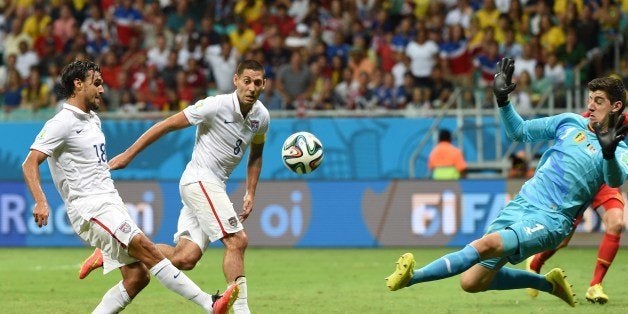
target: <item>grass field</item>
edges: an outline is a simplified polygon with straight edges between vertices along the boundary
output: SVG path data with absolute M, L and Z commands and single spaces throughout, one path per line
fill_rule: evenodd
M 249 291 L 249 303 L 253 313 L 427 313 L 597 313 L 628 313 L 628 254 L 620 251 L 603 285 L 611 300 L 604 306 L 587 303 L 583 296 L 590 279 L 596 254 L 596 249 L 569 248 L 560 252 L 545 266 L 544 271 L 559 266 L 564 268 L 577 294 L 579 303 L 574 310 L 555 297 L 543 293 L 536 299 L 531 299 L 523 290 L 495 291 L 473 294 L 463 292 L 458 285 L 458 277 L 417 285 L 395 292 L 388 292 L 383 278 L 393 270 L 395 261 L 400 254 L 409 251 L 414 253 L 418 265 L 422 265 L 453 249 L 449 248 L 426 249 L 410 248 L 378 249 L 282 249 L 256 248 L 247 250 L 247 272 Z M 77 271 L 80 261 L 92 251 L 86 248 L 66 249 L 26 249 L 0 248 L 0 313 L 89 313 L 107 290 L 121 279 L 118 271 L 104 276 L 97 271 L 84 280 L 78 280 Z M 126 309 L 125 313 L 202 313 L 194 304 L 167 290 L 154 280 Z M 220 268 L 222 249 L 209 249 L 195 270 L 188 272 L 189 276 L 208 292 L 225 287 Z

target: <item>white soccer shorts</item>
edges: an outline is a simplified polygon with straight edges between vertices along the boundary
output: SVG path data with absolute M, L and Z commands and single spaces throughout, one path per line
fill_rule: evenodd
M 218 184 L 209 182 L 196 182 L 189 184 L 180 186 L 180 190 L 183 206 L 180 213 L 177 232 L 174 236 L 175 244 L 181 236 L 194 242 L 204 251 L 210 243 L 218 240 L 230 234 L 243 230 L 243 226 L 238 217 L 229 198 L 224 187 Z
M 105 274 L 122 266 L 139 261 L 128 254 L 128 246 L 132 238 L 136 235 L 142 233 L 141 229 L 137 225 L 130 216 L 126 207 L 118 195 L 107 194 L 100 196 L 93 196 L 82 198 L 78 201 L 74 202 L 68 206 L 68 214 L 74 230 L 81 238 L 92 246 L 101 248 L 103 256 L 103 271 Z M 74 208 L 81 208 L 81 210 L 74 210 Z M 89 215 L 84 215 L 85 212 L 89 212 Z

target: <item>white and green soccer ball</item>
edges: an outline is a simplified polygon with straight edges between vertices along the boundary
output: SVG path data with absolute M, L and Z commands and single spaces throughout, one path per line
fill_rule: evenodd
M 309 132 L 300 131 L 290 135 L 285 141 L 282 147 L 282 159 L 285 166 L 290 170 L 298 174 L 307 174 L 318 168 L 322 161 L 323 157 L 323 146 L 319 139 Z

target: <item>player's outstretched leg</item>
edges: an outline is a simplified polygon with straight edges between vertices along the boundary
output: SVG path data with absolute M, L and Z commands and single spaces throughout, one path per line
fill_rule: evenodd
M 396 264 L 396 269 L 391 275 L 386 278 L 386 284 L 389 290 L 394 291 L 398 290 L 407 286 L 412 277 L 412 276 L 416 262 L 415 261 L 412 253 L 404 253 L 398 260 Z
M 222 314 L 226 313 L 231 309 L 239 294 L 239 288 L 237 284 L 231 284 L 227 289 L 222 295 L 218 294 L 212 295 L 212 299 L 213 303 L 212 308 L 214 314 Z
M 559 268 L 555 268 L 548 272 L 545 276 L 547 280 L 551 283 L 553 288 L 551 294 L 555 295 L 564 301 L 572 307 L 575 307 L 575 303 L 574 294 L 572 289 L 572 285 L 566 280 L 566 276 L 563 270 Z
M 102 252 L 100 248 L 96 248 L 92 254 L 87 258 L 83 262 L 81 267 L 79 271 L 79 279 L 84 279 L 90 273 L 94 270 L 99 268 L 103 266 L 103 261 Z

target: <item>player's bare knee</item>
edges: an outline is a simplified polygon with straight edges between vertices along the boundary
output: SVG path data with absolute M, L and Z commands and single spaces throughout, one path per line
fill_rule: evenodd
M 499 256 L 499 254 L 502 250 L 502 244 L 501 239 L 499 235 L 495 233 L 491 233 L 483 237 L 472 242 L 471 245 L 477 250 L 479 254 L 482 259 L 490 258 Z
M 131 241 L 128 249 L 130 255 L 145 263 L 148 267 L 152 267 L 154 265 L 164 258 L 160 251 L 157 248 L 154 243 L 143 234 L 137 234 Z
M 240 232 L 230 235 L 226 238 L 224 242 L 226 247 L 228 250 L 232 250 L 244 252 L 246 248 L 248 245 L 248 237 L 245 232 L 241 231 Z
M 462 289 L 466 292 L 470 293 L 474 293 L 481 292 L 485 290 L 483 286 L 472 276 L 470 276 L 463 274 L 461 277 L 460 281 L 460 285 Z
M 606 231 L 608 233 L 618 235 L 623 231 L 624 225 L 625 225 L 623 220 L 615 219 L 614 220 L 610 220 L 607 222 Z
M 185 256 L 177 256 L 172 259 L 172 262 L 174 266 L 181 270 L 192 270 L 196 265 L 198 261 L 198 259 L 194 257 L 187 255 L 183 255 Z

